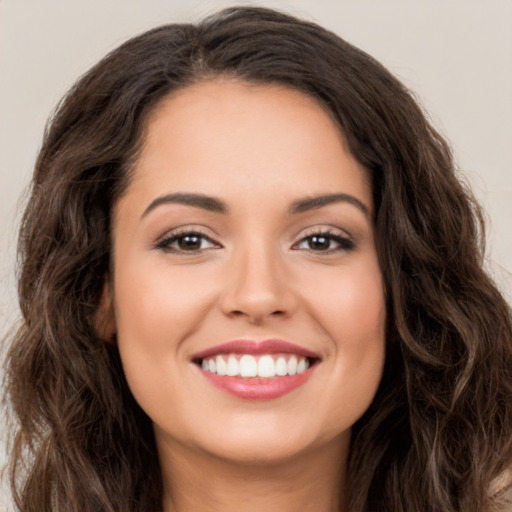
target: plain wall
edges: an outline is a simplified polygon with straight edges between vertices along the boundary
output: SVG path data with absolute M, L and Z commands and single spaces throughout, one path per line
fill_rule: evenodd
M 23 201 L 19 199 L 28 182 L 47 118 L 59 99 L 78 77 L 106 53 L 131 36 L 163 23 L 195 20 L 222 7 L 239 4 L 263 5 L 278 8 L 320 23 L 374 56 L 396 74 L 417 94 L 436 127 L 451 141 L 457 161 L 489 215 L 489 266 L 510 302 L 512 295 L 512 232 L 509 226 L 512 214 L 512 0 L 502 0 L 271 0 L 259 2 L 231 2 L 219 0 L 82 0 L 0 0 L 0 245 L 0 334 L 4 334 L 17 318 L 14 271 L 15 235 Z M 0 504 L 8 501 L 7 495 L 0 490 Z

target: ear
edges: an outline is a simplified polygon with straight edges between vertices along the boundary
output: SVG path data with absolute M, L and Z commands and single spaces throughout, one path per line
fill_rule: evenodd
M 108 279 L 105 279 L 105 281 L 96 313 L 94 317 L 94 325 L 96 332 L 100 338 L 109 343 L 115 344 L 116 340 L 116 325 L 113 303 L 112 291 Z

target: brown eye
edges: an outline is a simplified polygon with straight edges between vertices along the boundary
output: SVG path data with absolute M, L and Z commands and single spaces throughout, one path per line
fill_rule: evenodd
M 193 251 L 201 249 L 202 240 L 200 236 L 193 234 L 191 235 L 186 235 L 181 237 L 176 240 L 179 249 L 188 251 L 191 250 Z
M 192 231 L 186 231 L 188 232 L 183 232 L 172 234 L 164 238 L 155 245 L 155 248 L 163 250 L 167 252 L 182 253 L 197 253 L 208 249 L 221 247 L 217 243 L 207 236 L 201 233 Z
M 323 233 L 315 233 L 301 239 L 294 247 L 294 249 L 307 250 L 307 251 L 316 252 L 333 253 L 341 251 L 349 251 L 355 249 L 355 243 L 348 238 L 335 233 L 328 233 L 330 232 Z
M 310 249 L 323 251 L 331 248 L 331 240 L 327 237 L 322 235 L 318 236 L 315 235 L 308 238 L 307 241 Z

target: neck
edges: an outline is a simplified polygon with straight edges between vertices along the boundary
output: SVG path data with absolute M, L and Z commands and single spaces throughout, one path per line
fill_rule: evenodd
M 160 446 L 160 454 L 164 486 L 164 512 L 186 512 L 192 510 L 196 512 L 281 512 L 285 511 L 302 512 L 343 512 L 343 485 L 349 439 L 337 439 L 326 445 L 279 462 L 238 463 L 190 449 L 179 444 L 166 442 L 164 447 Z

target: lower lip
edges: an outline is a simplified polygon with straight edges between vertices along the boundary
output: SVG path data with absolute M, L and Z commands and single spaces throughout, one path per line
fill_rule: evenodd
M 281 377 L 267 378 L 246 378 L 226 376 L 222 376 L 200 369 L 201 372 L 209 382 L 216 387 L 237 397 L 248 400 L 269 400 L 278 398 L 291 392 L 305 383 L 311 376 L 316 365 L 299 374 Z

